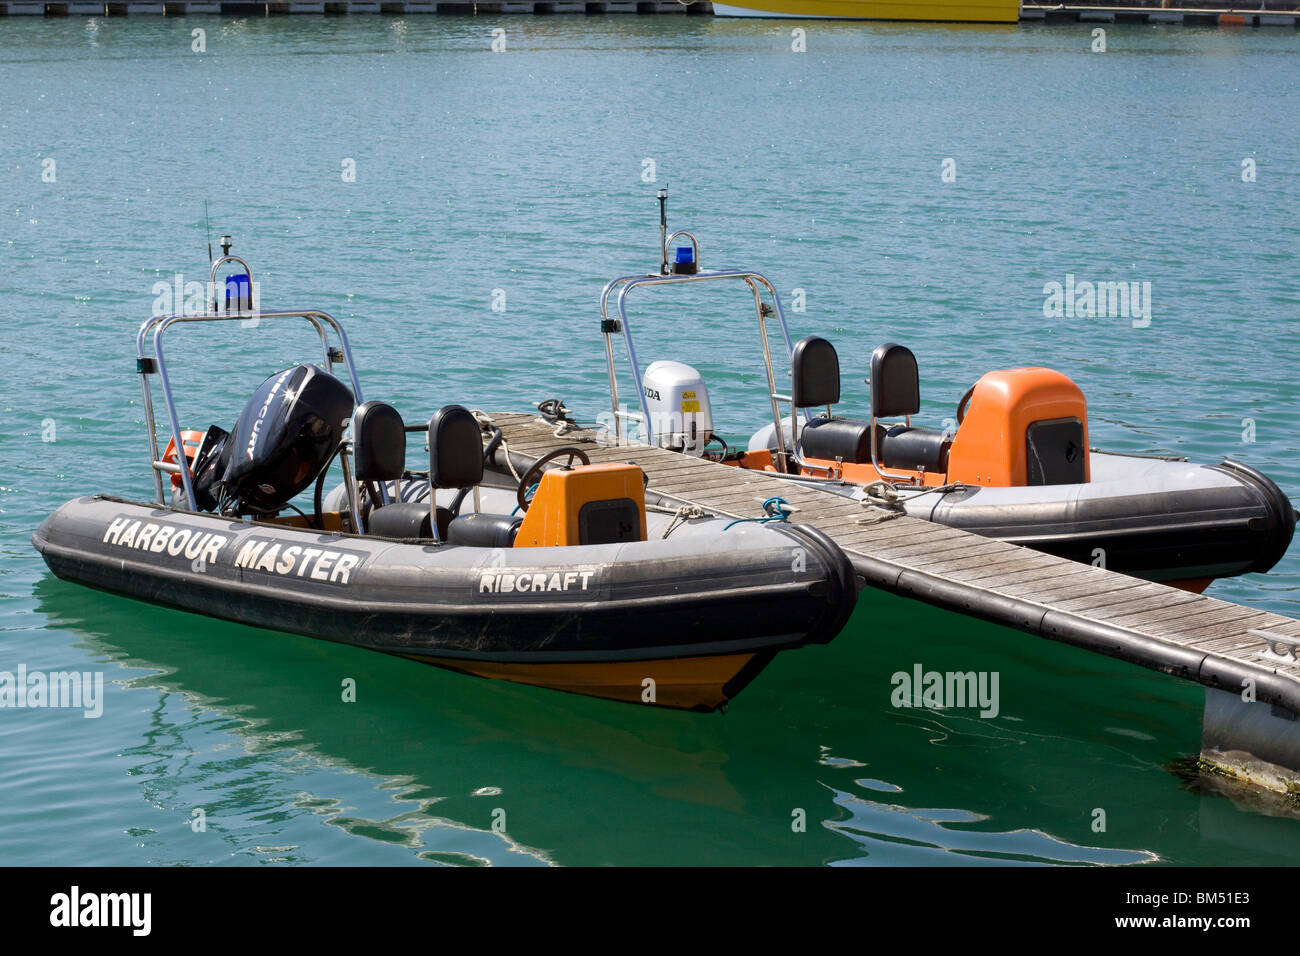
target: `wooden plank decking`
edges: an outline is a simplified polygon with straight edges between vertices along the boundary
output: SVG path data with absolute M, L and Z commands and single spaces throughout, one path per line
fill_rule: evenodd
M 1266 635 L 1300 640 L 1300 621 L 1187 592 L 913 518 L 889 514 L 854 501 L 771 476 L 722 465 L 647 446 L 600 446 L 593 431 L 577 430 L 556 438 L 552 427 L 527 414 L 492 413 L 492 420 L 503 430 L 510 453 L 534 458 L 563 445 L 581 446 L 593 462 L 634 461 L 646 471 L 651 492 L 722 515 L 750 518 L 761 513 L 760 501 L 777 494 L 799 510 L 792 519 L 825 530 L 849 554 L 864 584 L 1125 660 L 1239 695 L 1246 680 L 1253 681 L 1256 698 L 1300 715 L 1300 660 L 1271 653 Z

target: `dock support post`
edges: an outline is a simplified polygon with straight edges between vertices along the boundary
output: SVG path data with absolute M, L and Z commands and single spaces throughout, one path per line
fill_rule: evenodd
M 1222 774 L 1248 784 L 1281 793 L 1300 794 L 1300 721 L 1290 710 L 1268 703 L 1244 699 L 1241 693 L 1207 687 L 1200 760 L 1203 771 Z

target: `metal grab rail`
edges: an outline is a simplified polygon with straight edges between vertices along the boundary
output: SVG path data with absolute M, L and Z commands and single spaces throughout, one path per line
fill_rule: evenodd
M 252 271 L 245 260 L 238 256 L 232 255 L 227 251 L 224 255 L 213 261 L 210 274 L 210 286 L 213 291 L 212 310 L 215 314 L 218 310 L 218 305 L 216 289 L 216 278 L 220 267 L 227 263 L 237 263 L 242 266 L 249 283 L 249 300 L 251 305 L 256 305 L 252 298 Z
M 673 273 L 677 274 L 698 274 L 700 266 L 699 244 L 695 236 L 689 232 L 683 230 L 673 233 L 664 240 L 663 257 L 664 262 L 667 263 L 669 246 L 679 238 L 684 237 L 690 240 L 692 247 L 694 273 Z M 675 263 L 669 263 L 667 268 L 672 269 Z
M 622 418 L 632 418 L 634 413 L 625 413 L 619 408 L 618 386 L 612 341 L 613 332 L 621 331 L 636 382 L 641 421 L 649 444 L 655 444 L 654 429 L 642 383 L 642 369 L 637 357 L 626 309 L 627 294 L 633 289 L 642 286 L 736 279 L 743 280 L 753 293 L 776 436 L 778 457 L 784 462 L 787 458 L 778 400 L 789 400 L 777 392 L 763 298 L 763 289 L 770 294 L 788 356 L 792 355 L 793 345 L 779 296 L 772 282 L 760 273 L 747 270 L 724 269 L 697 272 L 693 274 L 640 274 L 623 276 L 610 281 L 603 288 L 600 299 L 602 330 L 605 339 L 615 440 L 622 443 Z M 617 322 L 610 322 L 609 301 L 617 290 Z M 796 413 L 792 406 L 792 422 Z

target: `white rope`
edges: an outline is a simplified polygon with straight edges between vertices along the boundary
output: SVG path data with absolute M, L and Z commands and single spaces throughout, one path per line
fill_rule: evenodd
M 511 459 L 507 441 L 503 430 L 499 447 L 509 470 L 516 481 L 521 481 L 522 477 L 515 468 Z M 482 410 L 475 409 L 470 412 L 485 431 L 497 427 L 490 416 Z
M 689 520 L 700 519 L 706 517 L 704 510 L 697 505 L 683 505 L 677 509 L 672 520 L 661 537 L 665 540 L 679 525 Z M 647 507 L 667 513 L 669 509 L 659 509 L 647 504 Z
M 868 518 L 860 518 L 857 523 L 861 525 L 870 524 L 906 515 L 903 505 L 908 501 L 930 494 L 944 494 L 954 491 L 965 490 L 966 486 L 961 481 L 918 490 L 911 494 L 901 494 L 896 486 L 886 480 L 879 480 L 869 483 L 862 488 L 863 497 L 860 499 L 864 507 L 878 509 L 877 513 Z

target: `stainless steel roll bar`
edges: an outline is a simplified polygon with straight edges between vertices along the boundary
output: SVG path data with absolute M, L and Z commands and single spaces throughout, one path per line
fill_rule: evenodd
M 144 413 L 149 445 L 149 459 L 158 505 L 167 508 L 162 473 L 179 473 L 188 505 L 192 510 L 196 505 L 191 469 L 186 454 L 163 346 L 163 336 L 169 328 L 182 323 L 296 319 L 305 320 L 315 328 L 321 340 L 323 365 L 332 374 L 335 361 L 342 360 L 346 366 L 356 405 L 364 401 L 346 331 L 336 319 L 324 311 L 313 309 L 298 309 L 267 311 L 257 309 L 218 311 L 196 314 L 175 313 L 151 317 L 140 325 L 137 334 L 137 370 L 141 377 Z M 177 460 L 175 465 L 160 460 L 156 422 L 149 379 L 155 373 L 159 378 Z M 346 448 L 339 453 L 353 514 L 359 514 Z M 214 283 L 218 266 L 227 261 L 239 262 L 245 268 L 251 286 L 251 272 L 243 260 L 233 256 L 224 256 L 213 264 Z M 331 348 L 327 327 L 336 334 L 340 348 L 339 352 Z
M 792 406 L 792 426 L 797 416 L 790 396 L 778 393 L 766 321 L 768 314 L 776 315 L 787 351 L 787 359 L 792 354 L 793 346 L 779 296 L 772 282 L 760 273 L 747 270 L 724 269 L 701 271 L 691 274 L 639 274 L 619 277 L 606 284 L 601 294 L 601 329 L 605 340 L 615 441 L 620 444 L 624 441 L 623 419 L 640 421 L 648 444 L 655 444 L 654 428 L 642 385 L 642 369 L 638 360 L 626 308 L 627 294 L 638 287 L 730 280 L 744 281 L 753 294 L 777 444 L 777 454 L 783 465 L 791 461 L 802 464 L 797 452 L 797 440 L 794 449 L 786 450 L 779 403 L 788 401 Z M 620 407 L 612 336 L 621 331 L 636 383 L 640 412 L 625 412 Z M 609 311 L 610 298 L 616 293 L 617 320 L 611 321 Z M 695 246 L 698 262 L 698 246 L 691 234 L 678 232 L 672 238 L 687 235 Z M 770 294 L 772 306 L 768 307 L 763 300 L 763 290 Z M 805 417 L 810 418 L 810 412 L 804 409 Z

